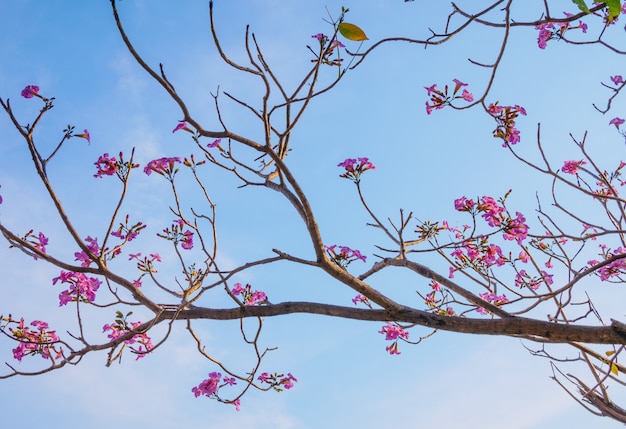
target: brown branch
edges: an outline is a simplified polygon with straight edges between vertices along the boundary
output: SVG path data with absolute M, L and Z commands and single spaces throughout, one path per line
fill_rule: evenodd
M 204 319 L 215 320 L 233 320 L 254 317 L 270 317 L 298 313 L 313 314 L 357 320 L 387 322 L 391 321 L 415 324 L 430 328 L 468 334 L 512 336 L 548 343 L 558 343 L 579 342 L 593 344 L 626 344 L 626 332 L 615 326 L 589 326 L 560 324 L 519 317 L 509 317 L 501 319 L 483 319 L 443 316 L 403 306 L 399 310 L 392 312 L 385 310 L 365 309 L 310 302 L 284 302 L 270 305 L 242 307 L 226 309 L 200 308 L 196 307 L 178 311 L 166 310 L 157 316 L 157 322 L 174 318 L 182 320 Z

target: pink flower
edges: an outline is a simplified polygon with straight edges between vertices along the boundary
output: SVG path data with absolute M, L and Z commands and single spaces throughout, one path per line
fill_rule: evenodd
M 575 161 L 577 160 L 568 160 L 570 161 L 565 161 L 562 170 L 565 173 L 572 174 L 576 174 L 581 166 L 586 164 L 587 163 L 583 160 Z
M 21 95 L 25 98 L 31 98 L 34 96 L 41 97 L 38 92 L 40 88 L 38 86 L 34 85 L 28 85 L 21 91 Z
M 471 199 L 467 200 L 464 196 L 455 200 L 454 203 L 455 210 L 460 211 L 464 211 L 471 212 L 476 204 Z
M 620 75 L 610 76 L 611 81 L 616 85 L 619 85 L 623 83 L 624 82 L 622 76 Z
M 451 266 L 450 268 L 449 266 L 449 274 L 448 278 L 452 279 L 453 277 L 454 279 L 454 274 L 456 270 L 457 269 Z
M 454 94 L 456 94 L 462 86 L 463 88 L 469 84 L 464 83 L 459 80 L 455 78 L 453 81 L 455 84 Z
M 233 290 L 231 290 L 234 295 L 239 295 L 243 293 L 244 291 L 244 289 L 240 283 L 236 283 L 232 289 Z
M 188 129 L 187 124 L 185 120 L 181 120 L 172 131 L 172 133 L 174 133 L 180 130 L 182 130 L 186 131 L 190 133 L 194 133 L 193 132 L 189 127 Z
M 39 242 L 35 243 L 35 248 L 42 252 L 42 253 L 46 253 L 46 247 L 45 247 L 48 243 L 49 241 L 47 237 L 41 232 L 39 232 L 37 239 L 38 241 Z
M 398 344 L 396 340 L 395 342 L 394 342 L 385 348 L 385 349 L 389 354 L 393 355 L 397 355 L 401 354 L 401 353 L 398 348 Z
M 357 294 L 352 300 L 353 304 L 356 305 L 359 303 L 362 303 L 366 305 L 369 305 L 369 299 L 366 297 L 360 294 Z
M 469 92 L 465 89 L 464 89 L 462 93 L 462 97 L 465 101 L 470 102 L 474 101 L 473 100 L 473 94 Z
M 288 373 L 286 377 L 283 377 L 280 381 L 280 382 L 285 388 L 286 389 L 291 389 L 294 385 L 294 383 L 298 381 L 291 373 Z
M 427 95 L 430 96 L 431 96 L 431 93 L 440 94 L 441 94 L 440 92 L 436 90 L 436 84 L 431 85 L 433 86 L 423 88 L 427 90 Z
M 312 36 L 311 37 L 321 42 L 326 42 L 328 39 L 329 38 L 325 35 L 321 33 L 319 33 Z
M 553 275 L 546 272 L 542 270 L 541 273 L 542 277 L 542 281 L 548 285 L 552 285 L 553 283 Z
M 528 263 L 530 259 L 528 253 L 524 251 L 521 251 L 518 257 L 519 260 L 524 263 Z
M 547 42 L 551 39 L 553 34 L 552 30 L 555 26 L 551 23 L 544 23 L 534 28 L 540 31 L 537 39 L 539 48 L 541 49 L 545 49 L 547 45 Z
M 624 124 L 625 120 L 621 118 L 617 117 L 614 117 L 609 123 L 609 125 L 615 125 L 615 127 L 619 129 L 620 125 Z
M 236 411 L 240 411 L 240 406 L 241 404 L 240 399 L 237 399 L 231 403 L 235 406 Z
M 186 230 L 183 234 L 184 237 L 182 241 L 181 247 L 186 250 L 189 250 L 193 248 L 193 234 L 190 230 Z
M 89 145 L 90 143 L 90 135 L 88 130 L 86 129 L 84 129 L 83 133 L 79 134 L 74 134 L 74 137 L 77 137 L 86 139 L 88 142 Z
M 216 139 L 211 143 L 207 144 L 208 149 L 209 148 L 213 148 L 217 147 L 220 148 L 221 139 Z
M 263 372 L 259 377 L 258 375 L 258 380 L 265 383 L 270 383 L 272 379 L 272 375 L 271 377 L 267 372 Z

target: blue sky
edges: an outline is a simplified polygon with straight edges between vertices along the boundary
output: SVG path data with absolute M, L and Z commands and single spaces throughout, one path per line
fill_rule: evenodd
M 290 392 L 247 395 L 240 411 L 191 394 L 191 388 L 216 369 L 201 357 L 181 324 L 160 351 L 137 362 L 127 355 L 121 364 L 105 368 L 105 355 L 91 354 L 79 365 L 39 377 L 13 378 L 0 382 L 0 411 L 7 426 L 20 422 L 36 409 L 47 426 L 129 427 L 139 424 L 155 428 L 211 426 L 290 429 L 440 426 L 523 429 L 617 427 L 616 422 L 595 418 L 578 406 L 551 380 L 549 362 L 530 356 L 517 339 L 439 333 L 419 346 L 401 346 L 401 356 L 388 356 L 380 330 L 382 325 L 295 314 L 265 321 L 262 345 L 279 349 L 268 356 L 266 369 L 292 372 L 300 381 Z M 326 241 L 356 247 L 372 259 L 376 244 L 386 244 L 383 236 L 365 225 L 368 220 L 350 183 L 339 179 L 337 163 L 348 157 L 368 156 L 378 168 L 363 178 L 364 191 L 374 210 L 383 218 L 396 218 L 400 207 L 420 219 L 464 221 L 451 204 L 458 196 L 501 195 L 513 188 L 509 203 L 530 215 L 535 207 L 535 190 L 548 199 L 548 181 L 520 165 L 491 136 L 493 121 L 477 109 L 455 112 L 448 109 L 425 115 L 426 85 L 444 85 L 458 77 L 477 93 L 484 88 L 487 71 L 470 64 L 467 58 L 490 63 L 497 53 L 496 31 L 476 29 L 440 47 L 423 48 L 401 44 L 384 46 L 328 93 L 315 101 L 294 135 L 293 152 L 287 159 L 309 195 Z M 17 116 L 27 124 L 36 113 L 37 101 L 19 97 L 24 85 L 38 84 L 43 95 L 56 97 L 55 107 L 45 118 L 37 134 L 43 147 L 53 147 L 68 122 L 91 132 L 92 144 L 73 139 L 50 165 L 50 174 L 81 235 L 101 236 L 117 192 L 111 181 L 93 179 L 93 163 L 102 153 L 135 152 L 140 165 L 160 156 L 187 156 L 195 149 L 187 134 L 170 132 L 182 115 L 160 87 L 134 63 L 118 36 L 108 2 L 39 1 L 0 2 L 0 98 L 10 98 Z M 513 33 L 490 99 L 526 107 L 529 116 L 520 121 L 520 151 L 537 160 L 535 141 L 537 123 L 542 123 L 543 141 L 556 164 L 579 157 L 568 135 L 580 136 L 586 129 L 594 143 L 590 150 L 604 162 L 623 155 L 623 140 L 607 123 L 614 116 L 624 116 L 624 103 L 619 100 L 605 117 L 591 107 L 611 94 L 599 84 L 626 70 L 605 50 L 577 48 L 551 41 L 546 51 L 537 49 L 535 30 L 519 30 Z M 329 31 L 326 8 L 336 17 L 342 4 L 352 9 L 346 20 L 360 25 L 372 41 L 391 36 L 426 37 L 429 27 L 441 30 L 447 16 L 448 2 L 357 1 L 215 1 L 216 24 L 225 50 L 237 60 L 246 61 L 243 46 L 245 25 L 250 24 L 268 62 L 287 86 L 293 85 L 309 68 L 311 35 Z M 209 128 L 217 125 L 211 94 L 223 90 L 258 103 L 259 83 L 222 65 L 209 38 L 208 1 L 120 1 L 120 13 L 135 47 L 153 67 L 160 63 L 196 117 Z M 294 211 L 276 195 L 259 189 L 237 189 L 238 183 L 221 171 L 208 171 L 206 178 L 218 207 L 222 264 L 232 266 L 269 255 L 274 247 L 311 258 L 305 231 Z M 42 230 L 50 237 L 49 251 L 70 258 L 74 251 L 29 163 L 28 151 L 4 114 L 0 116 L 0 195 L 0 220 L 17 231 Z M 59 271 L 0 245 L 1 273 L 0 312 L 49 321 L 62 330 L 76 329 L 70 308 L 56 308 L 59 290 L 50 284 Z M 247 271 L 240 280 L 267 291 L 271 300 L 319 300 L 346 305 L 354 295 L 311 269 L 284 264 Z M 170 197 L 163 181 L 137 173 L 125 209 L 149 225 L 150 237 L 172 221 L 166 212 Z M 245 369 L 251 352 L 231 337 L 237 324 L 209 321 L 195 324 L 208 348 L 222 360 Z M 398 271 L 374 279 L 375 287 L 411 298 L 426 282 Z M 254 118 L 222 97 L 222 114 L 238 133 L 257 138 L 261 129 Z M 94 341 L 101 341 L 100 328 L 114 311 L 90 312 Z M 543 2 L 530 0 L 519 7 L 520 17 L 531 19 Z M 603 308 L 622 317 L 607 291 L 599 291 Z M 11 342 L 0 340 L 1 361 L 11 360 Z M 115 269 L 134 277 L 132 263 L 116 262 Z M 171 280 L 180 273 L 167 261 L 162 271 L 172 268 Z M 163 246 L 146 235 L 144 246 Z M 412 336 L 427 335 L 427 330 L 414 329 Z M 557 6 L 573 12 L 570 1 Z M 445 264 L 434 265 L 446 273 Z

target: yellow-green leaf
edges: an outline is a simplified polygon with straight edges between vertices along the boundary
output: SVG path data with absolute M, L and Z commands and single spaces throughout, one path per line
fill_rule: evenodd
M 584 0 L 572 0 L 579 8 L 582 12 L 589 13 L 589 10 L 587 6 L 586 5 Z
M 342 22 L 338 24 L 338 29 L 341 34 L 347 39 L 353 41 L 363 41 L 368 39 L 366 35 L 362 29 L 356 25 L 350 23 Z
M 616 364 L 611 364 L 611 372 L 616 375 L 620 375 L 619 374 L 618 368 Z
M 608 21 L 611 22 L 619 15 L 621 11 L 621 7 L 620 0 L 606 0 L 603 2 L 607 5 L 608 9 Z

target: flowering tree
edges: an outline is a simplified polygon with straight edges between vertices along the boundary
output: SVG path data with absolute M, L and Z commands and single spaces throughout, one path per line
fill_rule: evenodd
M 526 340 L 531 353 L 551 359 L 555 380 L 589 411 L 626 423 L 626 412 L 609 397 L 609 387 L 620 388 L 625 367 L 618 362 L 626 344 L 626 322 L 606 319 L 595 310 L 592 291 L 601 283 L 621 284 L 626 274 L 626 201 L 619 196 L 624 161 L 603 167 L 589 154 L 587 136 L 571 139 L 580 153 L 578 159 L 552 160 L 545 153 L 539 127 L 535 141 L 541 159 L 539 163 L 519 153 L 516 147 L 533 139 L 520 133 L 518 124 L 528 112 L 518 104 L 503 105 L 491 97 L 509 37 L 518 28 L 536 28 L 538 49 L 548 49 L 555 42 L 606 48 L 621 56 L 625 51 L 611 41 L 619 16 L 626 11 L 619 0 L 588 4 L 573 0 L 572 12 L 554 17 L 546 1 L 533 20 L 516 19 L 513 1 L 496 1 L 480 10 L 467 10 L 454 4 L 444 29 L 425 38 L 394 37 L 371 42 L 362 28 L 345 20 L 349 10 L 343 9 L 309 41 L 310 65 L 296 85 L 289 89 L 278 77 L 253 34 L 246 32 L 247 63 L 235 62 L 222 47 L 211 4 L 211 35 L 222 60 L 234 70 L 257 79 L 262 89 L 259 99 L 244 99 L 227 92 L 214 94 L 214 113 L 218 125 L 205 126 L 168 79 L 165 66 L 155 69 L 139 54 L 124 29 L 115 0 L 111 1 L 114 18 L 129 55 L 153 78 L 180 109 L 180 121 L 172 120 L 172 133 L 187 133 L 197 154 L 156 158 L 141 166 L 136 160 L 139 149 L 113 156 L 105 152 L 94 162 L 93 180 L 109 181 L 119 196 L 107 220 L 86 235 L 77 230 L 47 169 L 69 140 L 79 138 L 91 143 L 91 134 L 68 125 L 52 151 L 38 141 L 39 124 L 57 100 L 34 83 L 25 86 L 20 95 L 39 109 L 30 120 L 17 116 L 7 98 L 0 103 L 29 152 L 36 171 L 76 249 L 72 259 L 55 252 L 42 224 L 25 234 L 2 222 L 0 230 L 10 246 L 60 271 L 50 282 L 60 288 L 59 305 L 73 308 L 77 323 L 64 337 L 51 321 L 27 321 L 18 315 L 6 314 L 1 317 L 0 330 L 11 345 L 15 361 L 43 357 L 43 367 L 24 371 L 14 362 L 2 377 L 39 374 L 77 363 L 88 353 L 105 351 L 108 365 L 131 352 L 138 360 L 156 352 L 178 326 L 183 324 L 211 367 L 208 377 L 190 389 L 196 397 L 205 396 L 239 408 L 248 389 L 280 390 L 293 388 L 298 379 L 286 369 L 265 368 L 264 359 L 270 350 L 260 345 L 264 317 L 303 313 L 379 322 L 389 355 L 401 354 L 405 345 L 418 343 L 431 335 L 411 336 L 416 327 L 465 333 L 510 336 Z M 530 169 L 551 178 L 553 212 L 538 204 L 538 219 L 532 226 L 526 210 L 510 206 L 507 194 L 500 196 L 450 196 L 450 205 L 467 220 L 457 226 L 446 220 L 424 221 L 400 209 L 398 219 L 386 218 L 369 205 L 364 190 L 364 180 L 374 180 L 375 160 L 357 156 L 337 162 L 337 177 L 352 184 L 371 227 L 385 237 L 371 256 L 344 243 L 327 242 L 307 192 L 287 156 L 298 149 L 293 132 L 310 107 L 386 46 L 404 43 L 426 47 L 441 45 L 476 25 L 497 29 L 502 40 L 491 64 L 474 63 L 490 72 L 480 92 L 476 82 L 423 82 L 426 115 L 436 115 L 440 109 L 479 109 L 493 126 L 492 134 L 504 150 Z M 220 170 L 233 176 L 241 187 L 277 193 L 295 210 L 294 222 L 300 222 L 307 231 L 309 254 L 293 254 L 268 243 L 271 254 L 235 267 L 223 267 L 218 244 L 218 208 L 207 185 L 207 171 Z M 276 301 L 263 285 L 253 285 L 239 279 L 258 267 L 287 263 L 322 272 L 338 286 L 352 291 L 352 302 Z M 253 350 L 254 358 L 246 372 L 239 372 L 206 350 L 194 323 L 205 319 L 239 321 L 241 340 Z M 132 213 L 127 213 L 127 193 L 136 174 L 150 175 L 171 190 L 171 223 L 155 232 Z M 396 267 L 416 275 L 416 299 L 401 301 L 375 284 L 378 274 Z M 222 113 L 226 102 L 242 107 L 258 124 L 260 138 L 239 134 L 237 122 L 228 121 Z M 604 84 L 612 93 L 600 113 L 607 113 L 626 84 L 618 71 L 608 71 Z M 93 309 L 111 316 L 98 341 L 84 328 Z M 151 249 L 148 240 L 138 253 L 127 250 L 150 233 L 170 244 L 168 256 Z M 562 358 L 543 345 L 552 343 L 568 345 L 579 353 L 576 358 Z M 184 200 L 182 190 L 190 184 L 180 176 L 190 177 L 196 188 L 193 204 Z M 574 375 L 562 372 L 561 365 L 582 363 L 587 371 Z M 160 268 L 165 259 L 178 265 L 177 275 L 167 277 Z M 626 139 L 618 113 L 606 125 Z M 595 209 L 561 202 L 562 191 Z M 428 262 L 438 257 L 447 267 L 442 271 Z M 120 274 L 129 263 L 136 269 L 134 276 Z M 136 308 L 151 316 L 137 321 Z M 164 325 L 157 339 L 152 332 Z

